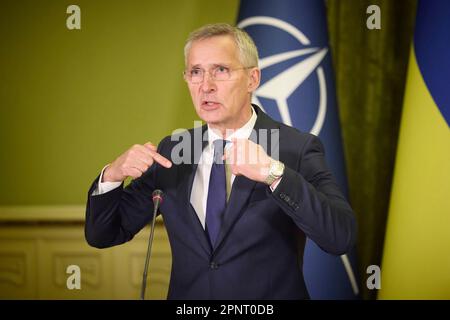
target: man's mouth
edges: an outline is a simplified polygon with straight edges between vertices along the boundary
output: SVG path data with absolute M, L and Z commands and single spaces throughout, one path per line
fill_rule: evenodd
M 202 100 L 201 107 L 207 110 L 210 109 L 214 109 L 218 107 L 219 107 L 220 103 L 216 102 L 218 101 L 208 100 Z

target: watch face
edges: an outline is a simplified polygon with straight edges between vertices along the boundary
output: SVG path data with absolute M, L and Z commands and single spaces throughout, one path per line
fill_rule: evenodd
M 284 166 L 279 162 L 276 162 L 273 168 L 273 175 L 277 176 L 277 177 L 282 175 L 283 173 Z

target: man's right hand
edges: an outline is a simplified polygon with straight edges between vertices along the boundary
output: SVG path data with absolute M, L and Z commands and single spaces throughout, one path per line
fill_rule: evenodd
M 141 177 L 155 161 L 164 167 L 169 168 L 172 166 L 172 162 L 158 153 L 157 152 L 157 147 L 150 142 L 143 145 L 135 144 L 111 163 L 111 165 L 106 168 L 103 174 L 102 182 L 123 182 L 128 176 L 134 179 Z

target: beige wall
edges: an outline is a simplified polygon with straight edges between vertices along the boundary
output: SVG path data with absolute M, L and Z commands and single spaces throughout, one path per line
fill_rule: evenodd
M 156 142 L 176 129 L 191 127 L 197 118 L 182 76 L 184 66 L 183 47 L 188 33 L 202 24 L 210 22 L 234 22 L 237 14 L 238 0 L 150 0 L 113 1 L 105 0 L 85 1 L 23 0 L 7 0 L 0 3 L 0 167 L 2 171 L 0 182 L 0 205 L 60 205 L 84 203 L 88 186 L 101 168 L 134 143 Z M 68 30 L 66 26 L 68 4 L 78 4 L 81 9 L 81 30 Z

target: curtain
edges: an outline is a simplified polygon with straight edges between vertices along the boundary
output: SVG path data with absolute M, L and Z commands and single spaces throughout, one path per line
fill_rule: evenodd
M 415 19 L 416 0 L 393 1 L 387 0 L 372 1 L 360 0 L 330 0 L 326 2 L 331 48 L 336 80 L 336 86 L 349 185 L 349 197 L 358 219 L 359 230 L 358 249 L 360 281 L 363 298 L 372 299 L 376 298 L 376 291 L 367 289 L 366 280 L 368 276 L 366 270 L 369 265 L 376 265 L 380 266 L 390 194 L 404 90 L 409 51 L 411 44 Z M 371 14 L 366 13 L 367 7 L 374 4 L 378 5 L 381 13 L 381 29 L 369 30 L 366 26 L 366 20 Z

